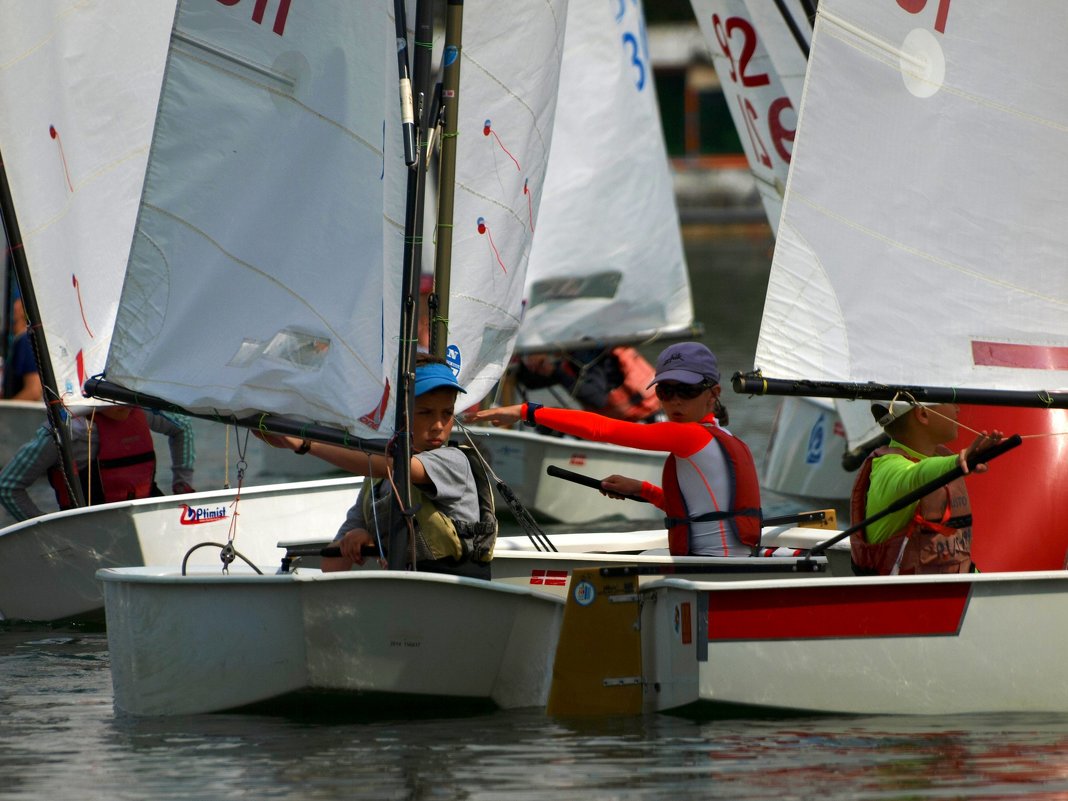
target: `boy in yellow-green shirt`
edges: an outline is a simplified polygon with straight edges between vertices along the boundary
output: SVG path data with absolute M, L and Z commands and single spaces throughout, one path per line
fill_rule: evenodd
M 889 445 L 876 449 L 861 467 L 852 494 L 851 509 L 854 525 L 891 505 L 895 501 L 960 466 L 965 475 L 969 472 L 967 458 L 997 443 L 1003 434 L 982 432 L 958 455 L 943 446 L 957 437 L 959 406 L 955 404 L 923 404 L 897 400 L 890 402 L 872 402 L 872 414 L 891 438 Z M 850 536 L 854 570 L 859 574 L 887 575 L 968 572 L 976 569 L 971 559 L 971 507 L 963 478 L 958 478 L 902 509 L 882 518 Z M 974 472 L 984 472 L 987 464 L 978 464 Z

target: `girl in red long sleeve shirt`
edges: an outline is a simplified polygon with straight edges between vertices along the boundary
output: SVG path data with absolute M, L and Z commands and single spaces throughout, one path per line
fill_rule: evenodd
M 719 368 L 713 353 L 700 343 L 686 342 L 670 346 L 659 355 L 653 382 L 669 422 L 646 424 L 629 423 L 586 412 L 542 407 L 532 403 L 480 411 L 473 417 L 500 426 L 510 426 L 520 420 L 583 438 L 633 448 L 669 452 L 661 487 L 620 475 L 608 476 L 601 484 L 604 493 L 614 496 L 639 495 L 666 512 L 670 550 L 675 555 L 748 556 L 759 540 L 760 520 L 759 485 L 751 453 L 745 444 L 720 426 L 716 415 L 726 416 L 720 401 Z

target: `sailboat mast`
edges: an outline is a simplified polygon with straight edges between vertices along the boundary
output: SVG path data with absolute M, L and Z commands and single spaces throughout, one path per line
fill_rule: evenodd
M 0 212 L 6 232 L 8 249 L 22 297 L 35 357 L 45 394 L 45 408 L 59 455 L 64 478 L 70 498 L 80 507 L 86 505 L 80 483 L 72 478 L 75 474 L 69 433 L 59 418 L 59 409 L 61 397 L 50 359 L 46 339 L 26 257 L 2 154 L 0 154 Z
M 439 356 L 445 356 L 448 331 L 455 184 L 462 30 L 463 0 L 447 0 L 445 42 L 443 56 L 442 101 L 444 116 L 444 126 L 441 138 L 441 154 L 439 163 L 438 212 L 436 235 L 435 278 L 436 311 L 430 322 L 430 353 Z
M 421 247 L 420 238 L 427 155 L 425 151 L 427 124 L 426 100 L 428 96 L 430 53 L 433 23 L 433 10 L 431 0 L 419 0 L 416 7 L 415 92 L 418 108 L 406 108 L 404 85 L 409 79 L 407 57 L 407 28 L 404 0 L 395 0 L 394 7 L 398 45 L 398 65 L 400 77 L 403 132 L 409 169 L 406 190 L 405 228 L 402 287 L 403 307 L 401 311 L 395 423 L 396 438 L 392 455 L 394 480 L 400 494 L 399 503 L 405 511 L 411 508 L 410 466 L 412 455 L 410 428 L 414 390 L 414 362 L 417 340 L 419 307 L 418 292 L 421 267 Z M 390 569 L 402 569 L 410 562 L 414 564 L 414 542 L 405 531 L 395 528 L 391 531 L 388 551 Z M 408 138 L 411 132 L 420 144 L 414 162 L 408 159 Z M 417 123 L 415 131 L 409 132 L 406 121 L 410 118 Z M 409 90 L 406 101 L 414 105 L 412 94 Z

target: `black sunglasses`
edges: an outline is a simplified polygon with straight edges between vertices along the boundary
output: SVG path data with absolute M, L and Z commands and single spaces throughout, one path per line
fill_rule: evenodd
M 662 401 L 669 400 L 678 397 L 684 400 L 691 400 L 696 398 L 709 388 L 708 384 L 702 382 L 697 384 L 671 384 L 659 383 L 655 385 L 656 396 Z

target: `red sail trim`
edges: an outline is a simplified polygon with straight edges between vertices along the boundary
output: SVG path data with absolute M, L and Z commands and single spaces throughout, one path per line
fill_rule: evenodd
M 708 641 L 861 638 L 904 636 L 957 635 L 962 624 L 971 588 L 971 582 L 931 582 L 888 585 L 712 591 L 708 593 Z

